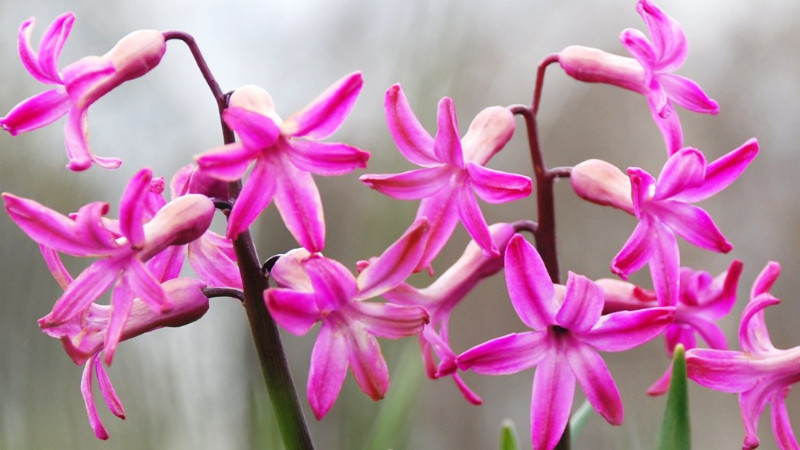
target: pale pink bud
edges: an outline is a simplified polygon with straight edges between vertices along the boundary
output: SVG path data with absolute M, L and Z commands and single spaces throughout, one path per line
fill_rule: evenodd
M 139 254 L 139 258 L 144 261 L 171 245 L 180 245 L 187 244 L 199 238 L 208 229 L 214 216 L 215 208 L 213 203 L 208 197 L 198 194 L 187 194 L 168 203 L 156 213 L 152 220 L 144 224 L 145 244 Z
M 604 52 L 598 49 L 575 45 L 564 48 L 558 55 L 558 60 L 561 66 L 568 75 L 580 81 L 587 82 L 597 82 L 611 84 L 640 93 L 646 94 L 648 90 L 645 84 L 645 72 L 641 64 L 634 59 Z
M 610 163 L 596 159 L 591 159 L 580 163 L 571 169 L 570 180 L 574 190 L 578 196 L 588 201 L 605 206 L 612 206 L 634 215 L 634 209 L 631 194 L 631 185 L 629 177 Z

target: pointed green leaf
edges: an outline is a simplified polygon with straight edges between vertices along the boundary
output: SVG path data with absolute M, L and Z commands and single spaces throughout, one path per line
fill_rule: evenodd
M 688 399 L 686 369 L 684 346 L 679 344 L 674 351 L 670 386 L 664 418 L 658 440 L 658 450 L 690 450 L 691 442 Z
M 501 423 L 500 442 L 500 450 L 519 450 L 519 447 L 517 435 L 515 427 L 512 421 L 507 419 Z

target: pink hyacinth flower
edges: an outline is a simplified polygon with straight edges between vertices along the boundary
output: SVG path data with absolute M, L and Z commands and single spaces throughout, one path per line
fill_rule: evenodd
M 165 205 L 145 224 L 147 211 L 146 202 L 150 195 L 152 175 L 150 169 L 143 169 L 128 183 L 120 202 L 120 219 L 118 223 L 112 223 L 103 217 L 109 208 L 109 204 L 97 202 L 86 205 L 73 215 L 65 216 L 36 202 L 4 193 L 5 208 L 12 219 L 25 233 L 41 246 L 49 267 L 65 289 L 49 314 L 38 321 L 43 329 L 60 326 L 80 315 L 107 290 L 111 289 L 112 314 L 104 350 L 106 364 L 110 363 L 131 309 L 134 298 L 141 298 L 153 311 L 162 313 L 170 310 L 173 306 L 160 284 L 164 280 L 158 255 L 170 246 L 186 244 L 200 237 L 209 227 L 215 211 L 213 203 L 205 196 L 192 194 L 181 197 Z M 71 279 L 55 256 L 55 251 L 75 256 L 101 258 L 88 266 L 78 277 Z M 151 260 L 158 261 L 156 265 L 149 264 Z
M 486 168 L 485 166 L 493 155 L 500 151 L 512 136 L 515 127 L 512 113 L 507 108 L 495 107 L 483 109 L 473 121 L 464 137 L 460 139 L 454 104 L 450 98 L 440 100 L 437 119 L 438 129 L 435 138 L 431 137 L 415 117 L 398 83 L 387 90 L 384 105 L 389 130 L 399 150 L 409 161 L 423 168 L 392 175 L 364 175 L 360 178 L 367 186 L 393 198 L 408 200 L 422 199 L 416 218 L 426 217 L 431 225 L 428 244 L 417 269 L 430 268 L 431 263 L 452 234 L 459 220 L 482 249 L 489 254 L 497 255 L 499 251 L 492 241 L 488 227 L 477 202 L 476 195 L 490 203 L 503 203 L 526 197 L 532 192 L 531 178 Z
M 428 377 L 434 379 L 450 375 L 467 401 L 474 404 L 482 404 L 481 398 L 468 387 L 456 370 L 455 360 L 456 356 L 450 345 L 449 332 L 449 322 L 452 311 L 481 280 L 495 274 L 502 269 L 506 245 L 515 232 L 514 226 L 506 223 L 499 223 L 489 227 L 493 242 L 500 252 L 497 256 L 485 254 L 473 240 L 469 243 L 461 257 L 435 281 L 425 288 L 419 289 L 405 283 L 383 294 L 388 301 L 403 305 L 417 305 L 425 307 L 430 316 L 430 321 L 419 336 L 423 360 Z M 434 356 L 440 360 L 439 365 L 435 361 Z
M 506 335 L 474 347 L 458 356 L 456 362 L 459 368 L 489 375 L 511 374 L 536 366 L 531 404 L 531 437 L 534 450 L 546 450 L 554 448 L 566 428 L 573 400 L 576 380 L 594 409 L 611 424 L 618 425 L 623 422 L 623 406 L 613 378 L 598 351 L 625 351 L 657 337 L 673 321 L 674 307 L 659 307 L 601 315 L 603 307 L 603 292 L 595 283 L 584 277 L 570 272 L 566 286 L 554 285 L 537 250 L 519 235 L 515 235 L 508 244 L 505 257 L 506 279 L 513 307 L 523 322 L 534 331 Z
M 752 449 L 758 447 L 760 442 L 757 433 L 759 418 L 767 403 L 771 404 L 772 426 L 775 439 L 781 449 L 796 449 L 800 447 L 791 427 L 785 402 L 792 385 L 800 381 L 800 346 L 789 349 L 778 349 L 773 346 L 765 322 L 764 311 L 767 307 L 778 304 L 780 300 L 768 293 L 780 273 L 780 265 L 770 261 L 757 278 L 752 289 L 750 302 L 742 313 L 739 331 L 739 340 L 742 351 L 703 349 L 693 349 L 686 352 L 687 373 L 689 378 L 707 388 L 729 393 L 738 393 L 745 433 L 743 449 Z
M 686 350 L 698 347 L 697 336 L 701 338 L 710 349 L 727 350 L 728 346 L 724 333 L 715 322 L 728 315 L 735 303 L 738 283 L 743 267 L 743 262 L 734 259 L 727 270 L 715 277 L 704 271 L 696 271 L 686 267 L 680 268 L 680 291 L 673 324 L 668 327 L 665 333 L 665 348 L 670 360 L 677 345 L 682 344 Z M 596 281 L 603 288 L 605 299 L 604 313 L 653 307 L 658 305 L 655 295 L 620 280 L 607 279 Z M 661 377 L 648 388 L 647 393 L 651 395 L 662 395 L 668 391 L 672 371 L 670 366 Z M 626 294 L 618 295 L 626 290 Z
M 278 116 L 272 99 L 266 91 L 256 86 L 246 86 L 235 91 L 230 98 L 230 107 L 223 112 L 224 122 L 239 135 L 240 142 L 209 150 L 195 158 L 202 172 L 212 177 L 229 182 L 241 179 L 250 165 L 255 164 L 234 205 L 228 221 L 227 236 L 234 239 L 251 225 L 256 218 L 273 200 L 286 226 L 298 242 L 310 252 L 323 251 L 325 238 L 325 227 L 320 194 L 311 175 L 340 175 L 365 166 L 370 153 L 345 144 L 317 142 L 336 131 L 352 108 L 363 84 L 361 73 L 353 73 L 339 80 L 310 104 L 284 121 Z
M 390 303 L 366 302 L 371 298 L 381 295 L 400 284 L 411 274 L 422 254 L 428 230 L 427 222 L 423 219 L 415 222 L 407 232 L 356 277 L 341 264 L 320 254 L 310 254 L 304 249 L 294 250 L 279 258 L 269 275 L 282 287 L 267 289 L 264 294 L 266 304 L 274 319 L 292 334 L 303 335 L 317 322 L 322 323 L 312 354 L 307 387 L 308 400 L 317 419 L 324 417 L 335 402 L 349 367 L 362 390 L 375 400 L 382 399 L 389 385 L 388 369 L 376 337 L 394 339 L 419 334 L 430 317 L 422 306 L 403 306 Z
M 74 15 L 69 12 L 56 18 L 43 35 L 38 50 L 34 51 L 30 42 L 30 36 L 35 19 L 31 18 L 22 23 L 19 32 L 19 54 L 24 66 L 33 77 L 43 83 L 57 87 L 23 101 L 15 106 L 6 116 L 0 119 L 0 126 L 13 135 L 46 126 L 64 115 L 68 117 L 65 127 L 65 142 L 69 162 L 67 167 L 74 171 L 86 170 L 94 163 L 105 168 L 117 168 L 121 163 L 120 159 L 99 157 L 92 153 L 88 141 L 88 108 L 97 100 L 124 82 L 142 76 L 157 66 L 166 50 L 165 39 L 160 32 L 153 30 L 139 30 L 124 37 L 106 55 L 85 57 L 59 71 L 58 60 L 74 21 Z
M 92 388 L 94 375 L 98 380 L 98 384 L 105 403 L 113 414 L 122 419 L 126 418 L 123 406 L 116 394 L 100 358 L 100 353 L 104 350 L 114 313 L 112 306 L 92 303 L 79 315 L 60 325 L 44 329 L 45 333 L 61 340 L 67 353 L 76 364 L 85 364 L 81 384 L 81 388 L 90 425 L 97 438 L 106 440 L 109 436 L 101 420 L 95 404 Z M 127 340 L 148 332 L 164 327 L 179 327 L 196 321 L 208 311 L 208 298 L 202 293 L 203 283 L 199 281 L 185 278 L 178 278 L 166 282 L 162 286 L 165 294 L 170 300 L 173 307 L 167 313 L 155 312 L 140 298 L 134 299 L 128 316 L 120 333 L 120 340 Z
M 615 167 L 601 160 L 589 160 L 574 166 L 570 178 L 574 191 L 584 199 L 603 205 L 612 206 L 635 215 L 639 221 L 631 236 L 611 263 L 611 271 L 625 279 L 630 274 L 649 264 L 654 287 L 660 306 L 674 306 L 678 302 L 680 257 L 676 235 L 701 248 L 724 253 L 731 250 L 732 246 L 718 229 L 706 211 L 690 203 L 704 200 L 723 190 L 737 179 L 758 153 L 758 142 L 752 138 L 738 148 L 708 164 L 704 156 L 699 150 L 687 147 L 670 156 L 657 180 L 641 168 L 628 168 L 628 178 Z
M 669 155 L 683 148 L 683 135 L 678 115 L 674 108 L 673 102 L 696 113 L 717 114 L 719 110 L 718 104 L 703 91 L 698 84 L 687 78 L 673 73 L 682 66 L 688 56 L 688 45 L 686 37 L 680 25 L 649 0 L 638 0 L 637 10 L 644 20 L 650 35 L 650 40 L 640 30 L 626 29 L 621 34 L 620 39 L 633 58 L 624 57 L 581 46 L 569 46 L 558 54 L 558 61 L 567 74 L 580 81 L 608 83 L 643 94 L 647 99 L 654 120 L 662 134 Z

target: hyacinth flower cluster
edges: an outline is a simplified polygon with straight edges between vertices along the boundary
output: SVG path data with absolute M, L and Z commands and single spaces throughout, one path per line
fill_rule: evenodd
M 121 194 L 118 219 L 109 218 L 110 205 L 100 200 L 63 215 L 35 201 L 4 192 L 2 196 L 7 214 L 36 244 L 62 292 L 39 325 L 44 333 L 59 340 L 71 361 L 85 367 L 79 384 L 91 427 L 98 438 L 109 438 L 94 400 L 94 379 L 109 411 L 122 419 L 126 413 L 105 369 L 114 362 L 119 343 L 163 327 L 187 326 L 207 314 L 210 298 L 232 297 L 243 304 L 286 447 L 313 448 L 277 328 L 302 337 L 318 325 L 305 392 L 314 416 L 321 421 L 334 408 L 349 369 L 361 390 L 375 401 L 385 397 L 390 385 L 390 372 L 378 339 L 418 338 L 425 372 L 432 379 L 450 377 L 467 402 L 478 405 L 486 400 L 466 384 L 467 372 L 500 376 L 534 368 L 530 413 L 530 439 L 534 449 L 568 448 L 568 425 L 577 384 L 594 410 L 613 426 L 624 420 L 622 396 L 600 352 L 624 352 L 663 335 L 669 357 L 680 344 L 686 349 L 689 377 L 705 387 L 740 395 L 746 448 L 757 447 L 756 421 L 767 403 L 771 403 L 775 438 L 782 448 L 798 448 L 784 405 L 791 385 L 800 380 L 796 349 L 777 350 L 769 340 L 762 310 L 779 302 L 769 291 L 780 270 L 771 263 L 757 279 L 738 334 L 741 351 L 731 350 L 718 322 L 733 309 L 744 263 L 736 259 L 716 278 L 705 270 L 682 267 L 678 237 L 701 249 L 727 254 L 733 247 L 706 210 L 695 204 L 724 191 L 745 172 L 760 150 L 755 138 L 720 157 L 710 159 L 699 149 L 687 146 L 674 104 L 695 112 L 716 114 L 720 107 L 693 81 L 675 73 L 688 58 L 687 38 L 680 25 L 649 0 L 639 0 L 636 5 L 649 33 L 628 28 L 619 37 L 632 58 L 574 44 L 541 61 L 531 104 L 481 109 L 462 136 L 452 98 L 439 100 L 434 135 L 419 121 L 399 83 L 386 89 L 383 106 L 387 129 L 401 155 L 418 168 L 399 173 L 360 175 L 360 183 L 393 199 L 421 201 L 409 227 L 379 255 L 353 264 L 356 273 L 324 251 L 327 233 L 321 195 L 312 175 L 335 176 L 366 168 L 371 153 L 349 143 L 328 142 L 354 108 L 365 82 L 360 71 L 344 76 L 299 111 L 282 120 L 268 91 L 250 84 L 226 93 L 219 87 L 193 38 L 184 32 L 144 30 L 129 34 L 104 56 L 88 56 L 59 69 L 58 59 L 75 19 L 70 12 L 57 17 L 43 33 L 37 50 L 30 44 L 34 19 L 25 20 L 18 31 L 18 50 L 23 66 L 35 79 L 53 87 L 12 107 L 0 125 L 13 135 L 46 126 L 64 116 L 68 169 L 79 173 L 93 166 L 117 170 L 122 160 L 95 156 L 88 143 L 88 107 L 125 82 L 148 74 L 165 56 L 169 40 L 187 44 L 219 107 L 223 144 L 199 153 L 172 177 L 167 200 L 165 181 L 146 168 L 135 171 Z M 644 95 L 668 155 L 657 178 L 640 166 L 622 170 L 594 156 L 571 167 L 548 169 L 537 136 L 537 114 L 546 68 L 555 62 L 575 81 L 610 84 Z M 577 197 L 631 214 L 638 223 L 607 267 L 616 278 L 592 279 L 570 271 L 562 284 L 555 246 L 554 181 L 567 176 Z M 506 297 L 528 331 L 507 334 L 467 348 L 455 348 L 450 320 L 476 286 L 502 272 L 506 288 L 487 301 L 502 302 Z M 272 203 L 298 246 L 266 260 L 259 259 L 249 230 Z M 525 120 L 533 177 L 486 167 L 517 131 L 515 115 Z M 520 200 L 535 195 L 536 220 L 490 224 L 477 199 L 496 205 Z M 429 277 L 460 222 L 471 238 L 462 255 L 429 284 L 408 278 L 426 269 Z M 76 277 L 67 269 L 62 256 L 92 259 Z M 647 391 L 656 395 L 666 392 L 673 373 L 670 367 Z M 636 285 L 626 280 L 647 264 L 650 284 Z M 217 209 L 227 221 L 224 233 L 211 230 Z M 535 247 L 520 231 L 531 232 Z

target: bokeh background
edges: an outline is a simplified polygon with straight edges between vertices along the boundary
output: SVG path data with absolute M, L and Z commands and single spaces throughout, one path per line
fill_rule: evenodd
M 384 90 L 399 81 L 424 126 L 435 131 L 436 104 L 443 95 L 455 99 L 463 132 L 482 107 L 529 102 L 538 60 L 574 43 L 625 54 L 617 37 L 624 27 L 644 28 L 632 0 L 539 0 L 484 2 L 472 0 L 343 1 L 168 1 L 106 2 L 72 0 L 58 1 L 0 2 L 0 107 L 3 111 L 43 89 L 23 70 L 16 55 L 17 27 L 26 17 L 37 16 L 36 40 L 52 18 L 69 9 L 78 17 L 61 59 L 63 65 L 89 54 L 103 54 L 122 36 L 135 29 L 184 30 L 194 35 L 224 90 L 252 83 L 270 90 L 283 117 L 300 108 L 341 76 L 361 69 L 366 82 L 353 112 L 334 138 L 371 151 L 370 173 L 392 173 L 413 167 L 399 156 L 385 126 L 382 108 Z M 112 440 L 97 442 L 87 424 L 79 389 L 82 368 L 72 364 L 57 342 L 40 332 L 35 321 L 48 312 L 59 293 L 36 248 L 4 214 L 0 219 L 0 449 L 217 449 L 280 448 L 242 308 L 232 299 L 213 299 L 210 313 L 192 326 L 157 331 L 123 344 L 109 372 L 129 418 L 121 422 L 99 406 Z M 687 143 L 714 158 L 757 136 L 763 152 L 736 184 L 703 204 L 736 248 L 727 256 L 683 246 L 683 264 L 719 273 L 736 257 L 746 262 L 738 304 L 723 326 L 734 348 L 739 314 L 747 301 L 750 283 L 768 260 L 781 261 L 785 273 L 772 291 L 785 302 L 766 312 L 773 339 L 779 348 L 799 345 L 800 239 L 799 165 L 800 81 L 800 3 L 780 1 L 712 0 L 694 2 L 663 0 L 658 4 L 682 24 L 690 40 L 692 54 L 680 73 L 698 81 L 722 106 L 717 118 L 680 111 Z M 185 46 L 172 41 L 161 65 L 148 76 L 119 88 L 90 108 L 91 142 L 96 154 L 123 157 L 124 165 L 116 171 L 67 172 L 61 123 L 14 138 L 0 134 L 0 190 L 35 199 L 65 213 L 95 199 L 116 203 L 127 180 L 143 165 L 168 178 L 196 154 L 221 143 L 215 105 Z M 467 382 L 485 399 L 482 407 L 467 405 L 450 381 L 424 380 L 415 339 L 383 343 L 393 379 L 387 399 L 377 404 L 361 393 L 350 376 L 336 405 L 323 421 L 309 423 L 319 449 L 496 449 L 499 424 L 505 418 L 515 421 L 522 441 L 529 445 L 529 407 L 532 371 L 496 379 L 467 374 Z M 575 82 L 554 65 L 548 72 L 540 115 L 541 140 L 549 166 L 572 165 L 594 156 L 623 167 L 639 166 L 657 174 L 665 158 L 662 142 L 642 97 L 618 88 Z M 379 254 L 412 220 L 417 203 L 390 200 L 360 185 L 358 174 L 319 180 L 328 226 L 326 254 L 353 268 L 355 261 Z M 626 422 L 614 428 L 595 415 L 575 442 L 575 448 L 652 448 L 666 399 L 648 397 L 643 393 L 667 365 L 661 340 L 630 352 L 605 356 L 624 398 Z M 556 186 L 561 267 L 595 278 L 610 276 L 607 266 L 636 223 L 625 214 L 579 201 L 565 181 Z M 481 285 L 452 316 L 453 346 L 458 351 L 500 335 L 525 329 L 510 307 L 501 275 Z M 743 434 L 736 397 L 690 386 L 694 448 L 739 448 Z M 272 207 L 254 229 L 262 258 L 295 247 Z M 284 336 L 303 402 L 313 332 L 306 337 Z M 490 167 L 531 174 L 523 132 L 518 134 Z M 533 198 L 508 205 L 482 206 L 490 222 L 535 218 Z M 459 255 L 468 239 L 461 228 L 434 266 L 440 273 Z M 761 422 L 762 448 L 775 448 L 766 412 Z M 800 401 L 789 396 L 790 415 L 800 424 Z M 413 282 L 424 286 L 427 276 L 417 276 Z

